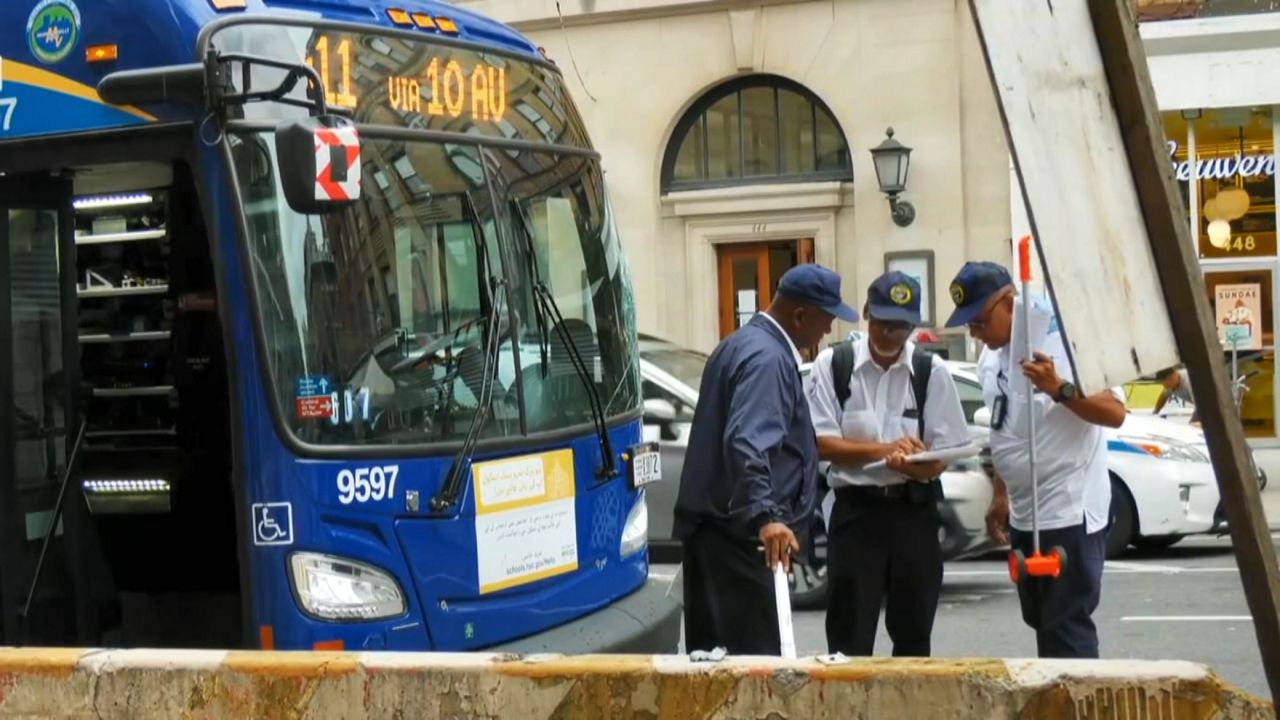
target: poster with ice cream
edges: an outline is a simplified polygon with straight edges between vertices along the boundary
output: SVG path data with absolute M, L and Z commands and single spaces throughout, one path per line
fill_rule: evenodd
M 1258 350 L 1262 349 L 1261 314 L 1261 284 L 1233 284 L 1215 286 L 1215 317 L 1219 338 L 1226 350 Z

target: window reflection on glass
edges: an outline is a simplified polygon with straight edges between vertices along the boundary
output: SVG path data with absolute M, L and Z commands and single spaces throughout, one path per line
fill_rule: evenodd
M 1194 179 L 1199 205 L 1199 255 L 1204 258 L 1272 256 L 1276 254 L 1275 185 L 1276 165 L 1271 111 L 1266 106 L 1204 110 L 1197 119 L 1188 120 L 1177 112 L 1164 114 L 1165 131 L 1172 163 L 1186 209 L 1190 212 L 1190 184 Z M 1195 163 L 1189 157 L 1189 123 L 1194 123 L 1196 146 Z
M 775 104 L 775 89 L 770 87 L 745 88 L 741 93 L 744 154 L 744 176 L 770 175 L 778 173 L 778 110 Z
M 677 395 L 650 381 L 644 381 L 642 387 L 643 396 L 645 400 L 657 399 L 669 402 L 676 412 L 675 422 L 692 422 L 694 414 L 696 408 L 687 404 Z
M 968 423 L 973 424 L 978 411 L 985 407 L 985 403 L 981 388 L 978 384 L 962 379 L 956 379 L 954 383 L 958 394 L 964 414 Z
M 811 102 L 799 94 L 790 90 L 780 89 L 778 95 L 782 150 L 782 173 L 806 173 L 814 171 L 816 159 L 814 147 L 814 107 Z
M 1240 416 L 1247 435 L 1251 437 L 1274 437 L 1276 433 L 1274 406 L 1275 358 L 1274 352 L 1269 351 L 1249 355 L 1238 363 L 1238 372 L 1240 376 L 1248 376 L 1245 385 L 1246 391 L 1240 394 Z
M 370 168 L 363 201 L 350 213 L 310 218 L 294 214 L 284 202 L 273 174 L 256 183 L 241 183 L 246 202 L 251 256 L 275 388 L 290 425 L 302 440 L 320 444 L 433 442 L 462 439 L 481 406 L 485 331 L 488 318 L 488 277 L 502 278 L 502 264 L 487 252 L 497 240 L 488 196 L 468 194 L 464 175 L 445 162 L 439 145 L 365 140 L 364 151 Z M 499 391 L 491 397 L 491 420 L 482 427 L 481 438 L 517 434 L 518 414 Z M 297 389 L 306 378 L 330 393 L 328 404 L 304 406 Z M 259 151 L 271 139 L 251 134 L 237 139 L 236 156 Z M 393 204 L 387 197 L 403 187 L 416 197 L 410 204 Z M 379 172 L 392 181 L 384 196 L 376 179 Z M 310 280 L 326 273 L 336 280 L 321 287 Z M 414 178 L 431 191 L 414 193 Z M 320 252 L 326 246 L 338 249 L 334 254 Z M 338 265 L 334 256 L 352 259 Z
M 693 180 L 705 178 L 703 164 L 705 157 L 705 151 L 703 143 L 705 118 L 700 116 L 686 135 L 678 153 L 676 161 L 675 173 L 676 177 Z
M 705 120 L 707 125 L 708 147 L 708 178 L 732 178 L 741 176 L 740 154 L 741 150 L 738 109 L 738 97 L 736 93 L 720 99 L 707 110 Z
M 608 417 L 638 408 L 639 383 L 634 374 L 634 314 L 626 272 L 597 161 L 521 150 L 517 159 L 500 150 L 365 138 L 362 147 L 366 181 L 361 201 L 347 212 L 311 217 L 294 214 L 283 199 L 272 164 L 268 173 L 251 174 L 247 169 L 269 155 L 270 135 L 236 135 L 233 149 L 248 228 L 249 252 L 274 391 L 291 429 L 303 441 L 320 444 L 399 444 L 461 441 L 482 412 L 482 439 L 579 426 L 593 419 L 584 381 L 576 372 L 561 330 L 573 339 Z M 535 305 L 534 286 L 540 280 L 558 305 L 559 318 Z M 302 397 L 319 385 L 331 394 L 328 403 Z M 499 348 L 488 376 L 485 368 L 490 336 Z M 413 200 L 398 205 L 391 200 L 397 190 Z M 422 193 L 409 188 L 413 178 L 420 180 Z M 534 258 L 540 273 L 530 275 Z
M 1273 272 L 1268 269 L 1205 272 L 1205 277 L 1210 306 L 1220 340 L 1224 340 L 1223 357 L 1230 374 L 1231 355 L 1228 342 L 1235 341 L 1239 377 L 1250 375 L 1245 382 L 1248 391 L 1242 394 L 1241 416 L 1247 432 L 1252 436 L 1275 436 L 1273 395 L 1274 353 L 1274 304 Z
M 663 166 L 663 190 L 725 185 L 727 181 L 757 182 L 852 179 L 848 147 L 835 121 L 820 100 L 795 83 L 766 75 L 733 81 L 711 91 L 682 118 L 668 146 Z
M 519 373 L 529 433 L 591 422 L 590 395 L 594 391 L 608 416 L 638 406 L 641 385 L 635 372 L 634 319 L 624 277 L 625 267 L 597 162 L 582 159 L 565 159 L 563 176 L 529 175 L 509 163 L 500 163 L 497 180 L 512 200 L 510 211 L 514 231 L 512 252 L 521 270 L 510 277 L 514 312 L 519 330 Z
M 818 171 L 845 169 L 849 167 L 849 156 L 847 147 L 837 125 L 831 115 L 821 108 L 817 108 L 816 117 L 817 149 L 817 167 Z
M 769 258 L 769 286 L 771 295 L 776 291 L 782 275 L 788 270 L 798 264 L 798 250 L 796 243 L 790 242 L 770 244 L 768 252 Z
M 62 374 L 61 288 L 58 261 L 58 213 L 50 210 L 8 210 L 9 261 L 12 280 L 10 291 L 12 332 L 13 390 L 13 413 L 16 485 L 19 490 L 54 489 L 64 457 L 65 430 L 64 398 L 59 395 L 60 385 L 53 380 Z M 53 495 L 37 493 L 25 499 L 45 509 L 53 505 Z
M 709 358 L 705 353 L 675 346 L 646 348 L 642 345 L 640 355 L 643 359 L 655 365 L 664 372 L 668 373 L 695 392 L 700 389 L 704 371 Z
M 1251 341 L 1241 343 L 1242 347 L 1256 346 L 1265 348 L 1274 346 L 1274 332 L 1273 273 L 1269 268 L 1205 272 L 1205 279 L 1211 310 L 1219 329 L 1219 337 L 1223 338 L 1226 324 L 1238 324 L 1249 329 Z

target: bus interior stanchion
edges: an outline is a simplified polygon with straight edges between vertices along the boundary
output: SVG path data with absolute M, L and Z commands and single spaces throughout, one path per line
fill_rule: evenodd
M 57 529 L 64 506 L 68 489 L 77 465 L 87 428 L 88 418 L 88 408 L 93 396 L 92 389 L 82 387 L 79 393 L 80 401 L 80 417 L 76 436 L 62 474 L 58 495 L 42 543 L 41 548 L 20 617 L 24 630 L 29 620 L 35 594 L 42 575 L 48 551 Z

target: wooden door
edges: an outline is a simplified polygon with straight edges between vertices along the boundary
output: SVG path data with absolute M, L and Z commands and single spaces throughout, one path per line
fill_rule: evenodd
M 812 263 L 814 259 L 814 245 L 812 237 L 802 239 L 723 245 L 718 247 L 718 291 L 720 338 L 725 337 L 750 319 L 752 315 L 767 308 L 782 274 L 798 264 Z
M 718 269 L 720 337 L 724 338 L 749 320 L 751 316 L 767 307 L 772 298 L 772 288 L 769 282 L 768 243 L 751 243 L 722 246 L 718 250 Z

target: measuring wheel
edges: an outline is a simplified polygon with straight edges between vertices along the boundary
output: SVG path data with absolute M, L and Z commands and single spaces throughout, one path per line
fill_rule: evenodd
M 1012 581 L 1016 584 L 1020 582 L 1027 574 L 1027 560 L 1023 552 L 1019 550 L 1014 550 L 1009 553 L 1008 562 L 1009 574 Z

